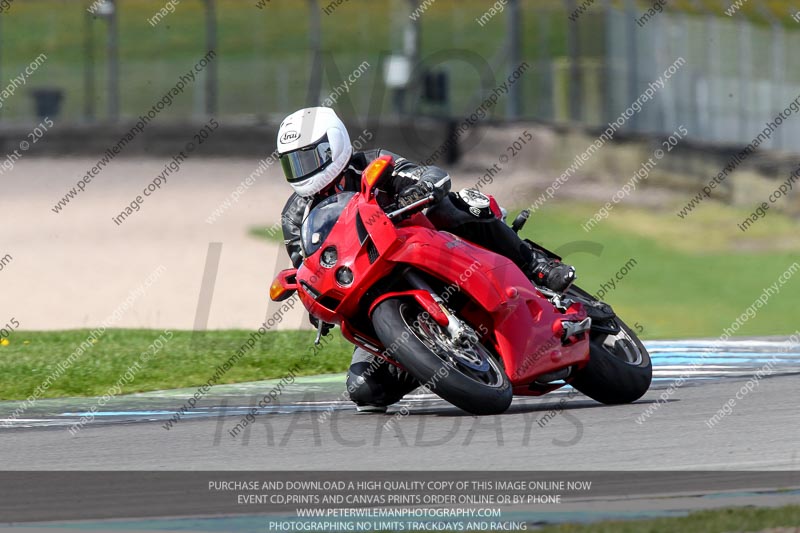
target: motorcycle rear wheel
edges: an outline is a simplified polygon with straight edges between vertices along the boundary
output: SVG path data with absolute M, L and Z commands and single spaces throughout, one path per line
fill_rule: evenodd
M 415 378 L 445 400 L 467 412 L 477 415 L 487 415 L 503 413 L 510 406 L 513 394 L 510 382 L 502 366 L 491 351 L 480 343 L 469 346 L 456 346 L 445 329 L 438 325 L 417 303 L 411 300 L 391 298 L 384 301 L 377 306 L 372 315 L 373 325 L 379 338 L 390 354 Z
M 590 359 L 587 365 L 576 373 L 570 384 L 582 393 L 603 404 L 625 404 L 634 402 L 643 396 L 649 389 L 652 379 L 652 363 L 648 352 L 636 334 L 616 315 L 613 319 L 620 327 L 620 332 L 614 335 L 592 329 L 590 333 Z M 587 292 L 574 286 L 567 290 L 567 296 L 589 304 L 598 301 Z

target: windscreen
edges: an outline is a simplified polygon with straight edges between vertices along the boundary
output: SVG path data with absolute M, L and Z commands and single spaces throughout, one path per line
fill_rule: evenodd
M 330 233 L 339 217 L 345 208 L 356 193 L 354 192 L 344 192 L 325 199 L 313 208 L 303 223 L 301 231 L 301 242 L 305 256 L 308 257 L 314 254 L 322 245 Z

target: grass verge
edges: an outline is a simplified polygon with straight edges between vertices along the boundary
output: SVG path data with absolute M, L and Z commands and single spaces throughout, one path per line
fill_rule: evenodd
M 202 338 L 193 342 L 191 331 L 176 331 L 164 348 L 139 369 L 130 383 L 122 384 L 122 393 L 198 386 L 209 379 L 217 367 L 233 355 L 248 338 L 251 332 L 242 330 L 207 331 Z M 107 331 L 57 379 L 44 392 L 39 398 L 74 396 L 97 396 L 105 394 L 162 332 L 150 330 L 112 330 Z M 51 332 L 14 332 L 5 344 L 0 347 L 0 400 L 22 400 L 32 394 L 89 335 L 89 329 Z M 234 383 L 283 377 L 312 346 L 315 335 L 314 331 L 270 331 L 222 377 L 219 383 Z M 335 331 L 332 338 L 312 361 L 301 369 L 301 375 L 309 375 L 344 371 L 349 363 L 353 348 Z
M 743 234 L 736 229 L 736 222 L 743 218 L 745 211 L 717 205 L 709 216 L 679 220 L 672 211 L 658 211 L 618 206 L 604 222 L 587 233 L 581 227 L 597 208 L 583 205 L 563 204 L 549 206 L 534 214 L 524 230 L 524 235 L 551 249 L 578 241 L 588 241 L 595 244 L 572 244 L 577 250 L 601 249 L 598 256 L 583 250 L 567 255 L 563 259 L 577 268 L 579 285 L 594 294 L 614 278 L 615 287 L 608 290 L 603 296 L 627 323 L 639 322 L 644 328 L 641 336 L 648 339 L 667 338 L 718 337 L 751 306 L 767 287 L 776 283 L 781 275 L 798 260 L 796 237 L 800 224 L 778 213 L 770 214 L 771 219 L 761 221 L 762 227 Z M 797 330 L 796 303 L 800 298 L 800 271 L 790 277 L 772 297 L 737 329 L 735 335 L 789 335 Z M 769 238 L 758 238 L 755 231 L 770 231 L 774 232 Z M 616 278 L 632 258 L 635 262 L 620 279 Z M 744 246 L 744 238 L 760 242 L 759 246 Z
M 546 526 L 539 530 L 542 533 L 669 533 L 677 532 L 690 533 L 760 532 L 768 528 L 796 527 L 800 522 L 800 506 L 794 505 L 776 508 L 744 508 L 698 511 L 683 517 L 625 521 L 607 521 L 583 525 L 569 524 Z

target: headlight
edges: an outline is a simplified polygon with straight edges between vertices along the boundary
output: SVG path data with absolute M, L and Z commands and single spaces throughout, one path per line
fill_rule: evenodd
M 343 286 L 348 286 L 353 283 L 354 277 L 352 270 L 344 266 L 337 269 L 335 276 L 338 283 Z
M 331 245 L 323 250 L 320 258 L 320 262 L 322 266 L 328 268 L 332 268 L 336 263 L 338 259 L 338 254 L 336 248 Z

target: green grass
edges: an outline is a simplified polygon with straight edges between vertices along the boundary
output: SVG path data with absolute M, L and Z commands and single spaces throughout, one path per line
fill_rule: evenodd
M 685 517 L 624 521 L 607 521 L 585 525 L 569 524 L 553 526 L 546 526 L 539 530 L 540 533 L 698 533 L 759 532 L 769 528 L 796 527 L 800 522 L 800 506 L 794 505 L 776 508 L 743 508 L 701 511 L 694 512 Z
M 710 204 L 685 221 L 676 217 L 673 210 L 656 211 L 617 206 L 606 220 L 586 234 L 581 227 L 594 212 L 595 206 L 562 204 L 549 206 L 534 214 L 524 230 L 524 235 L 553 250 L 570 241 L 586 240 L 603 245 L 602 254 L 575 253 L 563 259 L 577 268 L 579 285 L 593 294 L 632 258 L 638 262 L 605 298 L 628 323 L 638 322 L 644 327 L 643 338 L 718 337 L 795 261 L 800 261 L 797 235 L 800 223 L 774 212 L 744 235 L 735 227 L 746 211 Z M 798 330 L 796 306 L 800 296 L 800 273 L 784 284 L 775 296 L 738 330 L 737 335 L 788 335 Z
M 565 524 L 544 526 L 535 530 L 540 533 L 715 533 L 758 533 L 770 528 L 793 528 L 800 524 L 800 506 L 791 505 L 777 508 L 758 508 L 752 507 L 697 511 L 682 517 L 669 517 L 652 519 L 603 521 L 589 524 Z
M 758 508 L 752 507 L 697 511 L 681 517 L 668 517 L 652 519 L 603 521 L 589 524 L 570 524 L 548 525 L 535 530 L 539 533 L 711 533 L 758 533 L 770 528 L 793 528 L 800 524 L 800 506 L 791 505 L 777 508 Z
M 283 244 L 283 234 L 280 228 L 273 230 L 273 225 L 260 225 L 251 227 L 248 230 L 248 235 L 260 239 L 266 240 L 275 243 Z
M 122 386 L 123 393 L 196 386 L 205 383 L 219 366 L 236 352 L 252 332 L 241 330 L 207 331 L 203 337 L 193 343 L 192 332 L 178 331 L 160 352 L 143 364 L 132 382 Z M 41 398 L 104 395 L 162 332 L 149 330 L 109 330 L 45 391 Z M 88 329 L 51 332 L 13 332 L 7 344 L 0 345 L 0 400 L 20 400 L 28 397 L 89 335 Z M 311 348 L 315 335 L 313 331 L 271 331 L 230 369 L 219 383 L 233 383 L 283 377 Z M 302 368 L 301 375 L 340 372 L 348 367 L 353 348 L 335 331 L 333 337 L 310 363 Z

